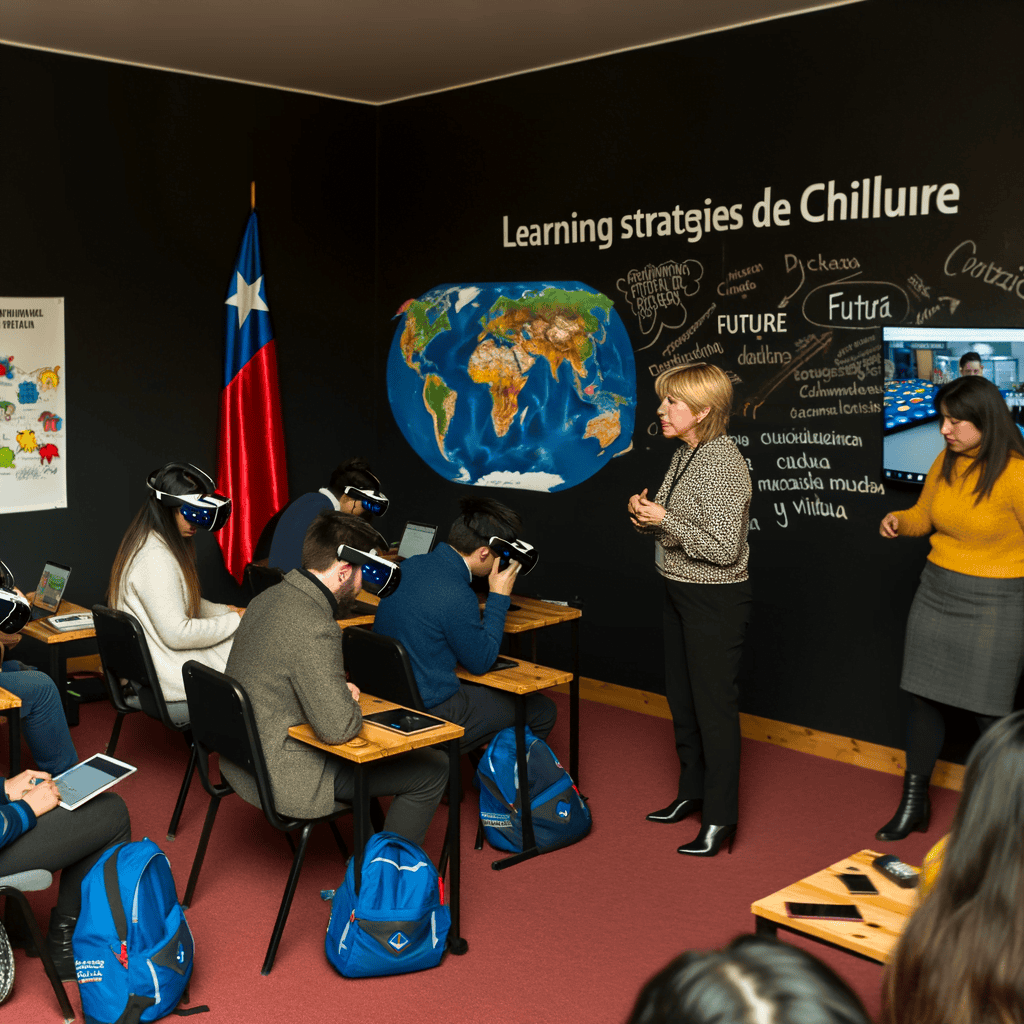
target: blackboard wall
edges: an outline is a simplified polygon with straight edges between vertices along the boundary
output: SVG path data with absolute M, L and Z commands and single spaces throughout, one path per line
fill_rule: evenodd
M 731 431 L 744 439 L 755 488 L 751 542 L 756 614 L 743 676 L 743 707 L 753 713 L 879 742 L 901 744 L 897 689 L 904 620 L 928 543 L 881 541 L 876 526 L 884 512 L 913 504 L 913 493 L 880 492 L 878 323 L 1020 325 L 1024 299 L 948 264 L 950 251 L 971 239 L 980 258 L 1013 271 L 1024 262 L 1021 186 L 1024 11 L 1016 0 L 867 2 L 376 108 L 0 47 L 0 97 L 7 151 L 0 170 L 6 244 L 0 249 L 0 295 L 66 295 L 69 509 L 3 517 L 3 554 L 26 581 L 49 554 L 75 566 L 71 595 L 85 604 L 99 598 L 123 527 L 142 499 L 145 472 L 172 456 L 214 465 L 223 297 L 247 207 L 247 181 L 256 177 L 267 287 L 278 343 L 292 493 L 319 487 L 340 457 L 361 451 L 379 467 L 396 508 L 384 524 L 395 533 L 406 517 L 448 523 L 462 489 L 430 472 L 401 437 L 387 404 L 383 370 L 399 305 L 438 284 L 497 280 L 582 280 L 614 299 L 636 349 L 639 400 L 633 450 L 578 487 L 556 494 L 492 491 L 522 511 L 543 557 L 528 589 L 583 602 L 583 672 L 607 681 L 661 692 L 660 601 L 649 541 L 632 533 L 623 511 L 629 494 L 659 482 L 673 450 L 654 430 L 653 369 L 700 351 L 735 375 L 738 405 Z M 518 226 L 569 221 L 573 213 L 610 227 L 610 242 L 513 246 Z M 638 298 L 666 262 L 686 267 L 685 293 L 666 294 L 653 322 Z M 212 542 L 202 548 L 204 588 L 215 599 L 236 594 Z M 873 215 L 878 175 L 892 206 L 906 188 L 904 216 Z M 872 192 L 869 217 L 852 219 L 852 200 Z M 543 637 L 540 656 L 560 657 L 559 639 Z M 825 221 L 829 182 L 844 198 Z M 759 225 L 768 188 L 773 221 Z

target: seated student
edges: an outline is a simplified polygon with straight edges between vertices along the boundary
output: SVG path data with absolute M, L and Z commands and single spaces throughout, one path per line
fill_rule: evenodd
M 358 516 L 382 515 L 387 507 L 387 500 L 381 493 L 380 480 L 372 473 L 369 462 L 362 458 L 356 457 L 343 461 L 332 473 L 328 487 L 302 495 L 291 503 L 269 523 L 257 543 L 254 561 L 268 548 L 268 531 L 272 531 L 266 565 L 287 572 L 302 566 L 303 543 L 308 529 L 318 514 L 332 509 Z M 380 495 L 384 505 L 363 498 L 364 494 Z M 367 504 L 382 509 L 373 513 Z
M 359 733 L 362 720 L 356 687 L 346 682 L 342 650 L 342 634 L 335 621 L 338 599 L 358 592 L 362 584 L 361 565 L 338 559 L 343 545 L 367 553 L 383 541 L 371 526 L 352 515 L 331 510 L 315 517 L 303 544 L 303 568 L 290 571 L 282 582 L 254 597 L 235 636 L 226 671 L 250 696 L 277 806 L 284 815 L 315 818 L 330 813 L 335 800 L 350 801 L 354 798 L 354 767 L 350 762 L 289 737 L 290 726 L 308 723 L 323 742 L 334 745 L 346 742 Z M 376 762 L 367 770 L 370 796 L 394 795 L 385 820 L 385 828 L 421 845 L 448 778 L 448 758 L 442 751 L 426 748 Z M 221 759 L 222 774 L 245 801 L 260 806 L 254 779 L 238 767 Z
M 111 792 L 103 793 L 72 812 L 59 807 L 59 793 L 48 772 L 29 770 L 4 781 L 0 796 L 0 875 L 38 869 L 61 873 L 56 907 L 52 910 L 45 941 L 62 982 L 75 979 L 75 964 L 72 949 L 72 937 L 81 906 L 81 887 L 84 877 L 103 851 L 113 845 L 131 840 L 131 827 L 127 810 L 119 795 Z M 12 923 L 12 944 L 25 944 L 29 936 L 21 917 Z
M 801 1024 L 869 1024 L 870 1018 L 858 997 L 839 976 L 809 953 L 769 936 L 740 935 L 722 950 L 686 952 L 671 962 L 642 988 L 627 1024 Z
M 402 585 L 379 603 L 373 631 L 399 640 L 407 650 L 424 706 L 434 715 L 463 726 L 462 751 L 473 750 L 515 722 L 515 696 L 486 686 L 460 681 L 454 671 L 458 662 L 475 675 L 486 673 L 497 657 L 503 637 L 504 623 L 519 565 L 514 559 L 504 571 L 488 544 L 492 536 L 514 541 L 522 525 L 518 514 L 494 500 L 464 499 L 460 502 L 461 514 L 452 525 L 446 544 L 439 544 L 431 553 L 414 556 L 401 563 Z M 526 696 L 526 722 L 537 737 L 546 738 L 554 725 L 557 713 L 554 703 L 541 692 Z M 477 598 L 471 586 L 473 576 L 488 578 L 489 593 L 482 619 Z
M 181 669 L 186 660 L 195 659 L 219 671 L 224 671 L 233 636 L 246 609 L 207 601 L 201 597 L 194 542 L 197 529 L 216 531 L 226 523 L 232 506 L 229 499 L 215 493 L 217 487 L 210 476 L 191 464 L 172 462 L 150 474 L 147 483 L 151 493 L 130 524 L 118 550 L 111 573 L 107 596 L 108 605 L 137 617 L 148 640 L 150 654 L 166 702 L 184 702 L 185 695 Z

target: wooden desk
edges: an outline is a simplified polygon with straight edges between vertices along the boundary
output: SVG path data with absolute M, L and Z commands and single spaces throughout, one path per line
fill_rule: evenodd
M 0 688 L 0 715 L 8 718 L 8 727 L 10 748 L 9 755 L 9 778 L 20 773 L 20 711 L 22 704 L 21 698 L 4 689 Z
M 39 620 L 28 622 L 21 633 L 29 641 L 30 651 L 37 645 L 42 645 L 45 663 L 42 667 L 57 685 L 69 726 L 78 725 L 78 703 L 68 699 L 67 690 L 66 665 L 68 656 L 79 652 L 68 646 L 78 641 L 95 640 L 95 630 L 91 628 L 61 633 L 51 630 Z M 55 614 L 86 613 L 91 609 L 63 600 Z
M 805 935 L 870 960 L 883 963 L 887 961 L 917 904 L 917 889 L 902 889 L 870 865 L 878 853 L 871 850 L 863 850 L 752 904 L 751 909 L 756 918 L 756 932 L 775 934 L 779 928 Z M 864 918 L 863 922 L 847 922 L 794 919 L 787 916 L 784 903 L 794 902 L 855 904 Z M 850 893 L 838 877 L 839 873 L 855 873 L 867 875 L 878 890 L 878 895 Z
M 363 766 L 388 757 L 397 756 L 418 748 L 443 743 L 448 747 L 449 763 L 448 852 L 449 866 L 449 901 L 451 927 L 448 938 L 448 948 L 453 954 L 462 955 L 469 947 L 460 934 L 460 895 L 459 740 L 464 734 L 463 727 L 447 722 L 443 727 L 411 735 L 405 735 L 365 721 L 358 735 L 344 744 L 328 745 L 319 740 L 309 724 L 289 727 L 288 733 L 294 738 L 352 762 L 355 769 L 355 790 L 353 804 L 354 828 L 355 886 L 358 893 L 361 881 L 361 868 L 363 853 L 371 832 L 369 808 L 368 778 Z M 360 708 L 364 714 L 392 709 L 401 706 L 361 693 Z
M 534 692 L 571 681 L 572 673 L 542 666 L 517 659 L 509 659 L 517 662 L 515 667 L 490 672 L 483 675 L 474 675 L 459 664 L 456 668 L 456 674 L 460 679 L 498 689 L 517 696 L 515 724 L 518 776 L 520 780 L 528 780 L 525 733 L 525 696 Z M 527 786 L 521 788 L 523 851 L 492 862 L 492 869 L 499 870 L 535 857 L 544 852 L 537 847 Z M 478 832 L 477 850 L 482 848 L 482 833 Z

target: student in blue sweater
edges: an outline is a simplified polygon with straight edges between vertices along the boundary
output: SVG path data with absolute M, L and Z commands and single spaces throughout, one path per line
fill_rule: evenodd
M 421 697 L 430 713 L 464 727 L 462 751 L 472 750 L 488 742 L 498 732 L 515 724 L 515 696 L 480 685 L 460 681 L 454 671 L 458 662 L 475 675 L 486 673 L 498 656 L 512 590 L 520 565 L 514 559 L 503 572 L 488 543 L 492 536 L 514 541 L 521 527 L 520 517 L 508 507 L 491 500 L 465 499 L 460 502 L 461 514 L 453 523 L 446 542 L 429 554 L 414 556 L 401 563 L 401 586 L 379 604 L 373 631 L 399 640 L 408 652 Z M 537 737 L 546 738 L 556 721 L 556 705 L 541 692 L 526 697 L 526 722 Z M 473 576 L 488 578 L 489 594 L 481 617 L 477 596 L 471 587 Z

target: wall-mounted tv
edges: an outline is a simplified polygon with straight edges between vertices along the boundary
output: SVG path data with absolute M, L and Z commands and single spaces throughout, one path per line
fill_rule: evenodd
M 945 444 L 940 432 L 940 417 L 933 400 L 938 387 L 959 374 L 959 360 L 965 353 L 974 352 L 980 356 L 983 374 L 1000 388 L 1016 418 L 1021 417 L 1024 395 L 1017 392 L 1023 385 L 1020 368 L 1024 366 L 1024 328 L 976 328 L 883 326 L 882 335 L 885 372 L 885 391 L 883 405 L 883 475 L 885 479 L 920 484 Z

